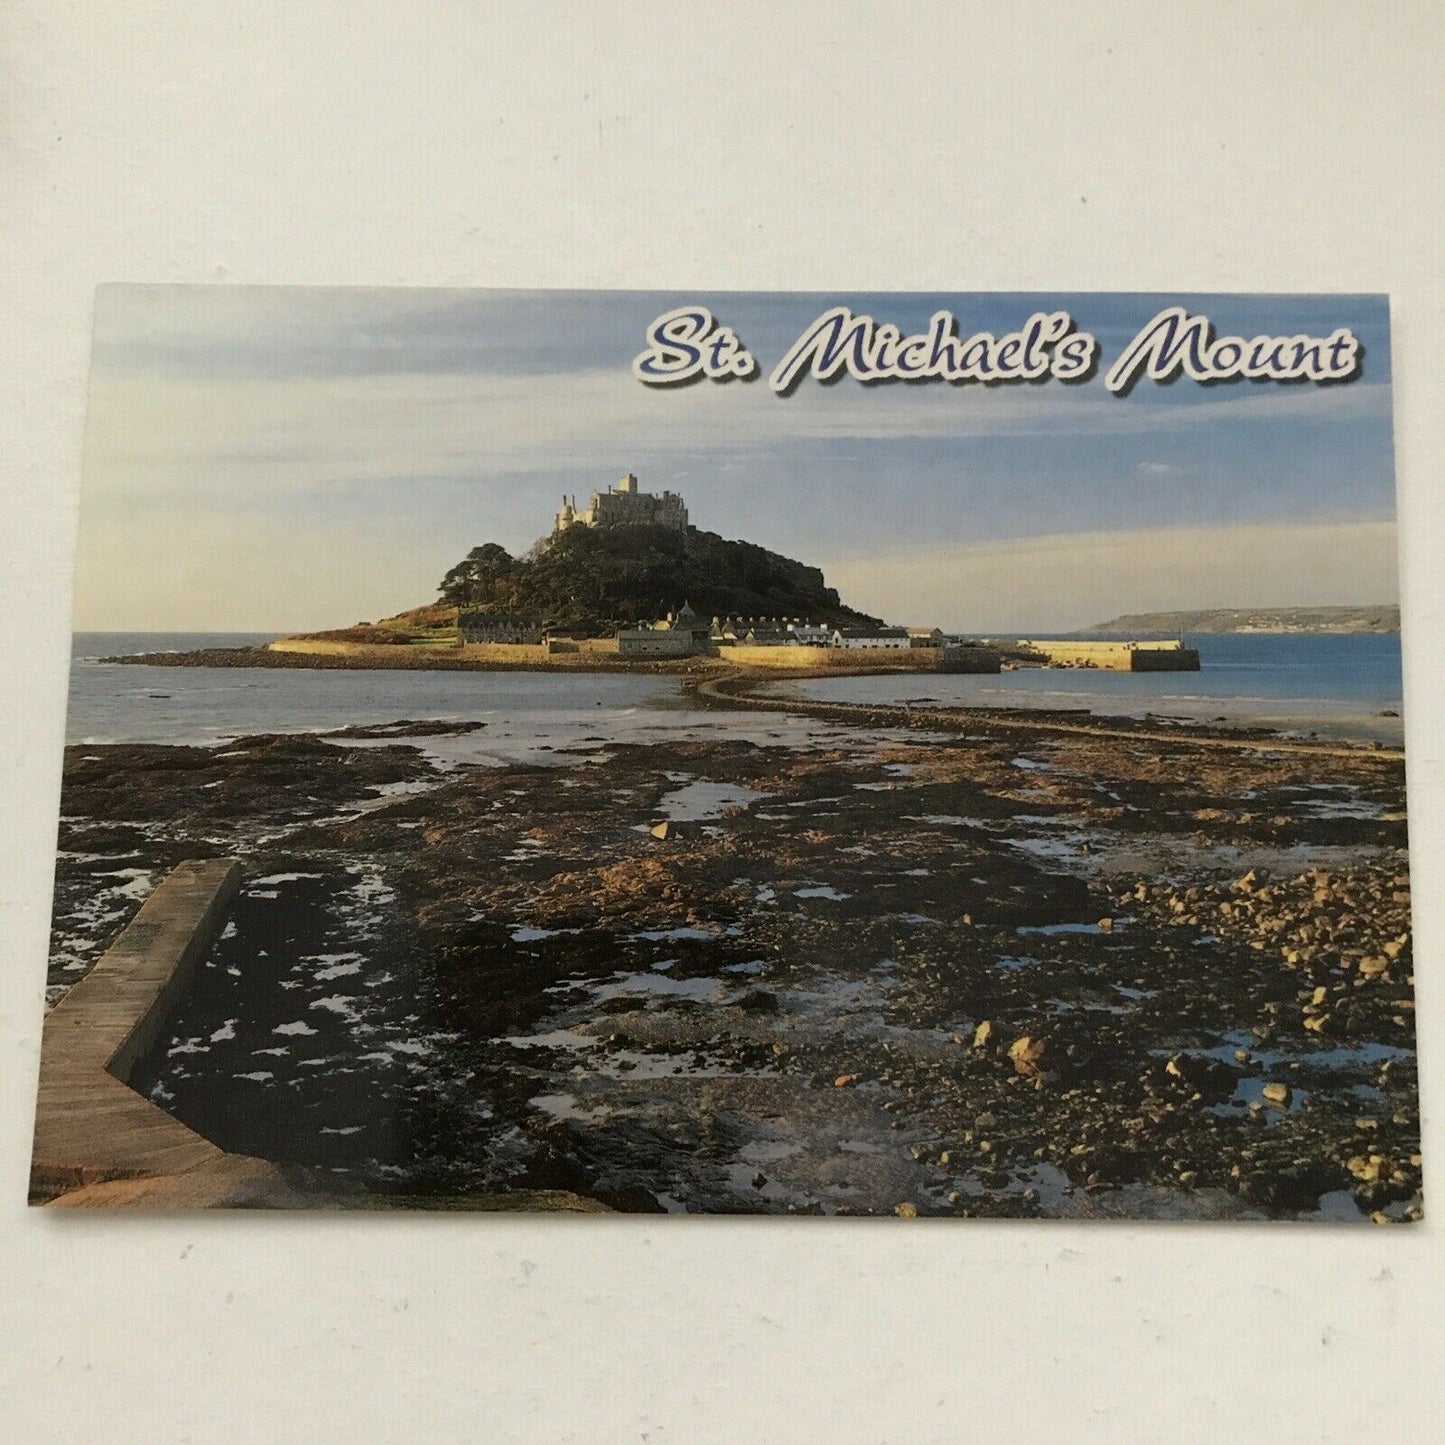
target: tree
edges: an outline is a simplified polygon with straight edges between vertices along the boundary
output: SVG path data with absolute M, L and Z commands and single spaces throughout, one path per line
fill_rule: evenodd
M 442 601 L 454 606 L 505 606 L 509 604 L 514 576 L 518 563 L 500 544 L 488 543 L 472 549 L 462 561 L 448 571 L 438 586 Z

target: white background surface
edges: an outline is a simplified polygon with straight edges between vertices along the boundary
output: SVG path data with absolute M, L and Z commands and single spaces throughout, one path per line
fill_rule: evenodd
M 1393 295 L 1411 811 L 1429 1198 L 1437 1180 L 1445 989 L 1440 988 L 1442 809 L 1440 498 L 1445 351 L 1439 10 L 1434 5 L 990 6 L 521 6 L 405 3 L 87 4 L 0 2 L 1 263 L 7 318 L 0 341 L 4 664 L 0 909 L 0 1417 L 11 1440 L 951 1441 L 979 1437 L 1290 1441 L 1427 1438 L 1440 1398 L 1442 1255 L 1439 1219 L 1411 1229 L 467 1218 L 60 1217 L 24 1208 L 54 843 L 91 290 L 99 280 L 838 289 L 1389 290 Z

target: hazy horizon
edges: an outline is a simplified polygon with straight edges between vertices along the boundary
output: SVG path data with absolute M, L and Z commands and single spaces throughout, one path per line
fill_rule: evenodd
M 431 602 L 442 574 L 473 546 L 495 540 L 517 554 L 547 532 L 563 492 L 585 496 L 632 470 L 645 491 L 680 490 L 698 528 L 748 540 L 821 568 L 849 605 L 900 622 L 977 633 L 1078 631 L 1127 613 L 1246 607 L 1391 605 L 1397 601 L 1388 312 L 1382 297 L 760 294 L 115 286 L 98 291 L 76 582 L 75 631 L 277 632 L 344 626 Z M 629 373 L 649 322 L 665 309 L 693 300 L 707 305 L 755 351 L 764 372 L 825 305 L 845 304 L 914 331 L 938 308 L 955 311 L 961 331 L 1015 329 L 1034 309 L 1067 309 L 1109 357 L 1164 304 L 1208 313 L 1222 331 L 1318 334 L 1348 324 L 1365 344 L 1362 376 L 1343 385 L 1141 383 L 1126 400 L 1092 384 L 1000 387 L 805 382 L 786 399 L 753 382 L 651 390 Z

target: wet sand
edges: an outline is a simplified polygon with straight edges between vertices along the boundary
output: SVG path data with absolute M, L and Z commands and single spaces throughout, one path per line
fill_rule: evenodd
M 599 734 L 541 762 L 483 766 L 468 760 L 468 730 L 447 724 L 243 740 L 212 748 L 87 744 L 66 754 L 53 987 L 74 981 L 167 865 L 181 857 L 238 852 L 248 876 L 235 916 L 148 1066 L 150 1096 L 223 1146 L 329 1170 L 342 1186 L 454 1204 L 480 1191 L 559 1188 L 634 1210 L 1035 1216 L 1417 1218 L 1421 1206 L 1403 761 L 1388 752 L 1099 719 L 812 705 L 818 728 L 783 741 L 716 733 L 617 745 Z M 741 686 L 711 700 L 731 710 L 764 705 Z

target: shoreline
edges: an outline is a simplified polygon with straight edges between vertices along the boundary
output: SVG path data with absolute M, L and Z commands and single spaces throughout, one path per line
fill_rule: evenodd
M 1403 720 L 1398 708 L 1350 712 L 1276 710 L 1273 704 L 1312 703 L 1311 698 L 1248 698 L 1253 708 L 1239 708 L 1241 700 L 1207 695 L 1160 698 L 1157 706 L 1114 711 L 1127 695 L 1115 691 L 1056 695 L 1080 698 L 1077 706 L 1033 702 L 1025 691 L 1006 702 L 934 699 L 903 702 L 835 702 L 786 691 L 794 683 L 900 675 L 938 683 L 953 675 L 910 665 L 898 654 L 812 666 L 761 667 L 713 655 L 674 659 L 620 659 L 608 653 L 583 652 L 536 660 L 447 655 L 424 649 L 357 647 L 348 653 L 283 651 L 246 647 L 126 654 L 90 659 L 91 665 L 155 666 L 176 669 L 258 669 L 361 672 L 386 671 L 676 678 L 686 693 L 707 702 L 711 687 L 729 693 L 740 707 L 761 712 L 785 710 L 844 720 L 879 715 L 916 719 L 934 713 L 1011 717 L 1024 722 L 1071 716 L 1087 717 L 1091 726 L 1116 726 L 1165 735 L 1276 738 L 1283 745 L 1361 747 L 1400 757 L 1403 752 Z M 1027 672 L 1054 672 L 1071 679 L 1099 675 L 1093 669 L 1027 668 Z M 1190 707 L 1211 717 L 1188 716 Z M 1155 701 L 1146 691 L 1139 702 Z
M 56 917 L 103 940 L 137 905 L 141 882 L 176 857 L 234 852 L 247 874 L 236 913 L 140 1081 L 149 1095 L 225 1147 L 319 1170 L 372 1198 L 451 1201 L 503 1191 L 560 1189 L 626 1210 L 1041 1216 L 1415 1218 L 1420 1208 L 1402 765 L 1386 752 L 1042 716 L 747 700 L 756 678 L 696 679 L 704 709 L 807 712 L 825 726 L 786 742 L 728 734 L 648 741 L 578 740 L 549 764 L 476 765 L 487 732 L 437 722 L 247 737 L 213 747 L 92 743 L 67 749 Z M 113 913 L 93 906 L 100 885 L 112 888 Z
M 735 674 L 685 683 L 688 692 L 706 705 L 772 711 L 792 711 L 851 725 L 927 728 L 958 725 L 962 721 L 1026 731 L 1065 733 L 1130 741 L 1163 741 L 1237 750 L 1303 753 L 1341 757 L 1367 756 L 1404 763 L 1405 749 L 1387 748 L 1377 743 L 1346 743 L 1301 739 L 1243 720 L 1220 727 L 1204 723 L 1096 712 L 1093 708 L 1063 709 L 1021 706 L 1013 708 L 936 704 L 926 706 L 839 702 L 758 693 L 757 686 L 780 680 Z

